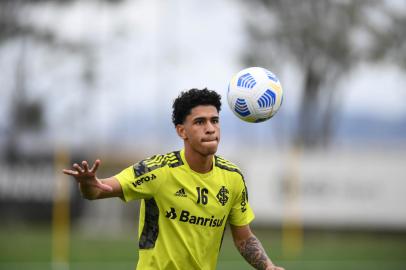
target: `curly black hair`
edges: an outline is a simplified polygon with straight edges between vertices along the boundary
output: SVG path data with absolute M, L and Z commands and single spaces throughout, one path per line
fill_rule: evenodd
M 187 91 L 181 92 L 179 96 L 174 100 L 172 108 L 173 108 L 172 117 L 172 121 L 175 126 L 179 124 L 183 124 L 186 118 L 190 113 L 193 108 L 200 105 L 214 105 L 219 113 L 221 109 L 221 96 L 216 92 L 212 90 L 208 90 L 207 88 L 199 89 L 194 88 Z

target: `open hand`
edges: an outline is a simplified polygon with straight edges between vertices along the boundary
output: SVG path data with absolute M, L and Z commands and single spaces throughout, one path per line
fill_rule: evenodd
M 89 166 L 87 161 L 82 161 L 81 167 L 78 163 L 73 164 L 73 169 L 63 169 L 63 173 L 74 177 L 77 183 L 81 184 L 83 186 L 91 187 L 95 187 L 104 191 L 110 192 L 113 188 L 108 185 L 104 184 L 96 177 L 96 172 L 101 162 L 100 160 L 96 160 L 92 167 L 89 170 Z

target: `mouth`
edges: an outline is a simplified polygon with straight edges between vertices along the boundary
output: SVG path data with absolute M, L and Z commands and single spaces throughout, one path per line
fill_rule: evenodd
M 200 141 L 204 142 L 217 142 L 218 140 L 218 138 L 205 138 Z

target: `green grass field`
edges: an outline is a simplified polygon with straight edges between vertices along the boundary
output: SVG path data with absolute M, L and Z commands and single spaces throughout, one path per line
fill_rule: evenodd
M 295 256 L 287 256 L 282 251 L 282 242 L 280 229 L 253 229 L 274 261 L 288 270 L 318 270 L 351 269 L 358 270 L 362 269 L 375 270 L 389 269 L 394 270 L 406 270 L 406 233 L 349 232 L 305 231 L 302 251 Z M 70 240 L 69 266 L 52 267 L 52 236 L 51 229 L 46 226 L 8 226 L 0 225 L 0 269 L 9 270 L 20 269 L 29 270 L 66 269 L 77 270 L 81 269 L 96 270 L 113 269 L 117 270 L 134 269 L 137 258 L 137 244 L 135 231 L 127 231 L 117 236 L 109 236 L 103 239 L 94 235 L 90 236 L 77 230 L 72 230 Z M 219 259 L 218 268 L 228 270 L 251 269 L 249 265 L 242 259 L 234 247 L 228 230 L 225 237 Z

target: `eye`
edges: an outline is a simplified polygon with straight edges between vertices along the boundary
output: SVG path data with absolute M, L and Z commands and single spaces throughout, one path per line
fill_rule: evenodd
M 195 124 L 200 125 L 204 124 L 204 120 L 202 119 L 197 119 L 195 122 Z
M 217 118 L 213 118 L 212 121 L 213 124 L 218 124 L 219 123 L 219 119 Z

